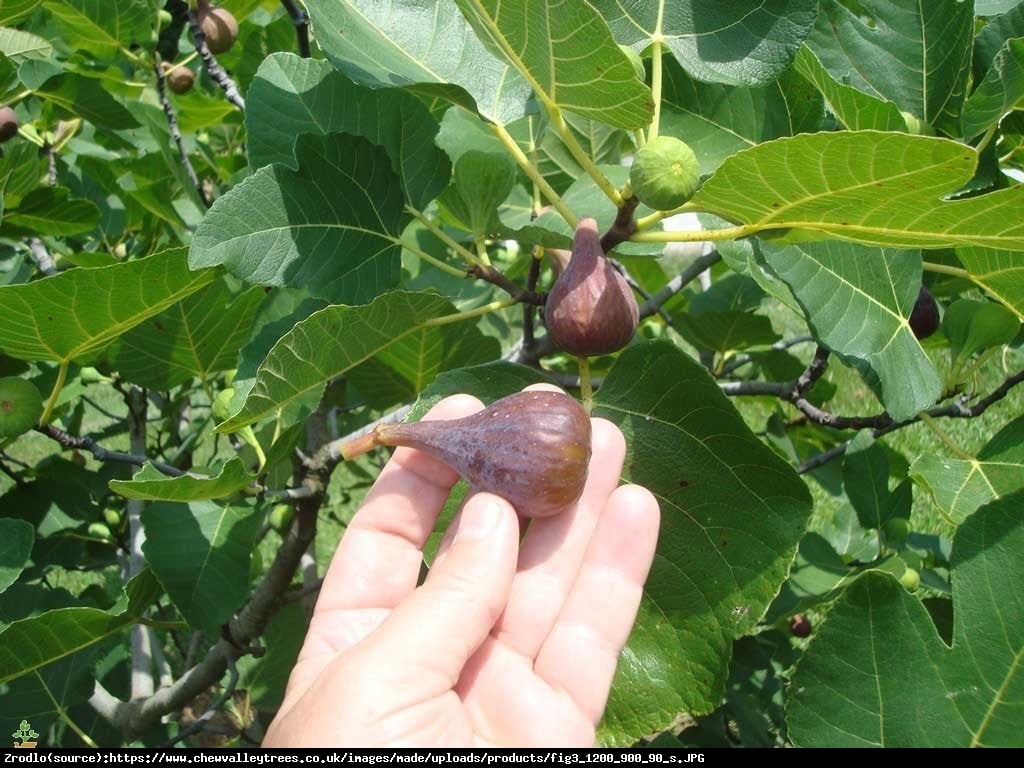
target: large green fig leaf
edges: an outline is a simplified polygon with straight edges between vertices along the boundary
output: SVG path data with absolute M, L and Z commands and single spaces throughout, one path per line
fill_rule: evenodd
M 127 49 L 133 44 L 140 45 L 148 42 L 154 13 L 145 0 L 46 0 L 44 6 L 57 23 L 62 39 L 71 47 L 87 51 L 102 59 L 115 59 L 122 48 Z
M 1019 252 L 1004 251 L 987 248 L 961 248 L 956 251 L 958 257 L 970 275 L 970 279 L 1016 313 L 1024 321 L 1024 259 Z
M 22 520 L 4 517 L 0 519 L 0 592 L 2 592 L 15 582 L 23 569 L 31 553 L 35 535 L 35 531 L 32 525 Z
M 795 58 L 794 69 L 818 89 L 836 118 L 850 130 L 902 131 L 906 129 L 906 120 L 895 103 L 862 91 L 838 79 L 824 67 L 813 51 L 805 45 Z
M 103 88 L 99 80 L 72 72 L 63 72 L 46 80 L 35 92 L 38 97 L 57 106 L 61 112 L 70 117 L 81 117 L 97 126 L 113 130 L 118 130 L 136 127 L 137 123 L 131 112 Z
M 131 499 L 189 502 L 210 500 L 234 494 L 252 483 L 255 477 L 247 472 L 241 459 L 233 456 L 214 477 L 201 477 L 194 474 L 188 474 L 177 477 L 168 477 L 149 464 L 142 467 L 131 480 L 113 480 L 109 482 L 110 489 L 122 496 Z
M 910 476 L 930 494 L 934 502 L 945 515 L 957 522 L 963 521 L 983 504 L 1000 499 L 1024 488 L 1024 417 L 1019 417 L 1002 428 L 979 452 L 976 459 L 924 454 L 915 459 L 910 468 Z
M 0 632 L 0 685 L 78 652 L 120 632 L 134 623 L 161 594 L 160 584 L 151 571 L 145 570 L 130 580 L 125 587 L 127 603 L 120 612 L 115 613 L 94 608 L 80 607 L 57 609 L 11 623 Z
M 15 23 L 21 20 L 30 13 L 40 4 L 41 0 L 5 0 L 4 6 L 0 11 L 0 26 L 7 26 Z
M 132 329 L 121 337 L 113 365 L 126 380 L 158 390 L 168 390 L 195 377 L 205 382 L 212 373 L 235 368 L 239 348 L 246 342 L 251 331 L 253 318 L 265 293 L 256 286 L 235 297 L 224 280 L 219 280 Z
M 67 716 L 67 710 L 76 705 L 87 701 L 95 689 L 96 683 L 93 664 L 96 648 L 88 648 L 10 682 L 0 690 L 0 718 L 9 723 L 17 723 L 26 719 L 38 733 L 47 734 L 48 728 L 59 719 Z M 45 746 L 53 746 L 40 737 Z
M 384 150 L 355 135 L 334 134 L 327 136 L 300 136 L 294 148 L 300 171 L 279 164 L 263 167 L 216 201 L 195 232 L 188 261 L 192 269 L 221 264 L 239 278 L 260 285 L 308 287 L 317 296 L 341 302 L 367 301 L 396 284 L 400 275 L 400 235 L 407 221 L 401 187 Z
M 100 211 L 94 203 L 88 200 L 71 198 L 68 189 L 61 187 L 40 187 L 27 194 L 17 207 L 5 211 L 1 230 L 5 236 L 48 235 L 60 236 L 78 234 L 92 230 L 100 220 Z
M 143 549 L 147 562 L 177 608 L 192 626 L 215 633 L 220 624 L 228 620 L 243 602 L 248 592 L 251 555 L 263 517 L 251 508 L 221 505 L 208 500 L 186 504 L 158 502 L 146 506 L 141 515 L 146 538 Z
M 0 348 L 9 356 L 25 360 L 68 362 L 101 348 L 121 334 L 217 279 L 217 270 L 188 271 L 185 249 L 171 249 L 146 258 L 105 267 L 72 270 L 27 284 L 0 287 L 0 316 L 18 318 L 18 322 L 0 323 Z
M 785 74 L 776 81 L 761 87 L 737 87 L 705 83 L 691 77 L 670 57 L 664 63 L 663 102 L 660 133 L 680 138 L 692 147 L 699 160 L 702 174 L 715 171 L 727 157 L 764 141 L 819 129 L 823 116 L 822 100 L 812 87 L 796 74 Z
M 53 47 L 48 41 L 36 35 L 23 31 L 3 26 L 0 30 L 0 51 L 14 63 L 19 64 L 28 60 L 39 59 L 43 60 L 49 59 L 53 52 Z M 6 1 L 5 7 L 0 11 L 0 15 L 6 13 Z
M 659 36 L 687 72 L 697 80 L 743 86 L 763 86 L 775 80 L 789 65 L 804 39 L 813 27 L 817 10 L 817 0 L 767 0 L 756 3 L 734 3 L 706 0 L 592 0 L 594 4 L 608 21 L 617 41 L 642 52 Z
M 835 79 L 879 98 L 895 102 L 900 108 L 935 126 L 952 124 L 959 129 L 959 116 L 969 76 L 974 25 L 973 4 L 951 0 L 931 0 L 927 3 L 908 3 L 897 0 L 859 0 L 860 11 L 856 12 L 839 0 L 822 0 L 816 25 L 807 42 L 818 58 Z
M 1024 248 L 1024 219 L 1018 215 L 1024 201 L 1024 185 L 959 200 L 942 200 L 972 179 L 977 165 L 977 154 L 970 148 L 948 139 L 870 131 L 807 134 L 768 142 L 730 157 L 693 198 L 690 204 L 749 227 L 749 231 L 784 231 L 791 240 L 826 236 L 883 246 L 939 248 L 969 245 L 1009 249 Z
M 393 292 L 381 296 L 366 306 L 330 306 L 314 313 L 297 324 L 278 340 L 256 372 L 256 381 L 239 412 L 218 426 L 220 432 L 231 432 L 271 415 L 284 406 L 311 393 L 320 392 L 328 381 L 369 360 L 379 358 L 382 362 L 414 366 L 411 374 L 424 386 L 431 377 L 423 376 L 421 364 L 410 362 L 401 350 L 413 347 L 430 351 L 426 358 L 416 355 L 413 360 L 432 360 L 435 367 L 444 359 L 446 350 L 461 344 L 465 334 L 474 334 L 481 341 L 478 330 L 470 324 L 461 324 L 463 333 L 453 334 L 437 321 L 453 311 L 451 304 L 439 296 L 425 293 Z
M 295 168 L 294 148 L 297 137 L 306 133 L 319 135 L 342 132 L 361 136 L 386 150 L 408 201 L 419 209 L 425 207 L 448 182 L 450 166 L 444 154 L 433 142 L 439 126 L 422 102 L 407 92 L 396 89 L 371 89 L 357 85 L 323 61 L 303 59 L 289 53 L 275 53 L 263 61 L 247 94 L 246 126 L 249 160 L 253 169 L 276 162 Z
M 627 57 L 616 44 L 605 22 L 585 0 L 455 0 L 464 17 L 490 52 L 519 72 L 530 85 L 542 102 L 623 129 L 641 128 L 649 123 L 654 113 L 650 91 L 637 75 Z
M 963 135 L 966 140 L 971 140 L 998 123 L 1024 96 L 1024 38 L 1008 39 L 995 58 L 991 67 L 983 80 L 975 89 L 965 104 L 962 117 Z
M 954 624 L 952 648 L 943 643 L 924 605 L 889 575 L 870 571 L 855 581 L 832 608 L 797 667 L 790 686 L 787 713 L 789 735 L 798 746 L 1001 747 L 1021 746 L 1020 713 L 1024 703 L 1024 674 L 1020 662 L 1024 655 L 1024 586 L 1024 496 L 1017 494 L 982 508 L 957 529 L 951 561 Z
M 486 117 L 500 123 L 510 122 L 526 114 L 530 88 L 513 67 L 496 59 L 479 40 L 453 1 L 425 3 L 421 0 L 308 0 L 304 3 L 310 14 L 318 44 L 337 67 L 355 81 L 376 87 L 422 85 L 430 95 L 478 110 Z
M 634 631 L 622 656 L 600 734 L 602 744 L 629 745 L 646 734 L 667 728 L 680 713 L 702 714 L 716 708 L 724 692 L 733 640 L 751 631 L 766 610 L 785 579 L 813 506 L 805 485 L 784 461 L 753 434 L 704 368 L 668 341 L 632 346 L 619 357 L 597 394 L 594 414 L 614 421 L 624 433 L 629 450 L 623 477 L 651 489 L 661 504 L 662 522 L 658 550 Z
M 785 246 L 764 242 L 762 250 L 766 262 L 790 287 L 803 309 L 818 339 L 835 352 L 865 361 L 879 377 L 882 390 L 882 401 L 890 415 L 897 420 L 911 417 L 923 408 L 934 404 L 941 393 L 941 383 L 936 370 L 910 329 L 909 318 L 921 287 L 921 261 L 919 252 L 869 248 L 838 240 Z

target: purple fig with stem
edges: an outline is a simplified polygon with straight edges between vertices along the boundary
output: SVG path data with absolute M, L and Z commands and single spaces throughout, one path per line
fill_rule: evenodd
M 624 347 L 634 335 L 639 319 L 638 305 L 632 291 L 622 275 L 613 267 L 602 251 L 596 221 L 591 218 L 580 219 L 575 232 L 571 257 L 549 293 L 544 310 L 545 322 L 552 341 L 557 348 L 580 357 L 612 353 Z
M 574 399 L 562 392 L 543 390 L 528 390 L 498 400 L 483 410 L 460 419 L 378 425 L 370 434 L 355 439 L 342 446 L 340 455 L 347 460 L 380 446 L 405 446 L 424 451 L 452 467 L 477 491 L 491 492 L 503 497 L 524 517 L 546 517 L 565 509 L 579 498 L 585 485 L 591 451 L 591 422 L 583 409 Z

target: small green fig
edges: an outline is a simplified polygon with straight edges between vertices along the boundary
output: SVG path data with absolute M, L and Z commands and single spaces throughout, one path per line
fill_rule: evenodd
M 16 135 L 19 128 L 19 122 L 15 112 L 10 106 L 2 106 L 0 109 L 0 143 L 4 143 Z
M 576 501 L 584 490 L 591 451 L 591 424 L 582 407 L 565 393 L 550 391 L 524 391 L 498 400 L 483 410 L 462 419 L 379 425 L 369 434 L 342 445 L 341 455 L 347 460 L 380 446 L 407 446 L 429 453 L 457 471 L 475 491 L 491 492 L 503 497 L 524 517 L 544 517 L 558 513 Z
M 603 255 L 596 221 L 591 218 L 580 219 L 575 233 L 571 257 L 554 284 L 545 303 L 544 318 L 551 340 L 557 348 L 574 355 L 583 356 L 606 354 L 619 350 L 630 341 L 638 325 L 639 313 L 635 297 L 626 281 Z
M 897 517 L 889 520 L 884 525 L 882 529 L 886 542 L 890 547 L 899 548 L 905 543 L 910 533 L 910 529 L 908 521 L 904 518 Z
M 697 190 L 700 178 L 700 167 L 694 152 L 685 142 L 670 136 L 659 136 L 648 143 L 638 151 L 630 171 L 630 182 L 633 192 L 642 203 L 657 210 L 670 210 L 684 204 Z
M 934 297 L 926 287 L 922 284 L 908 323 L 917 340 L 924 339 L 934 334 L 940 325 L 940 317 L 938 305 Z
M 90 537 L 108 541 L 112 539 L 111 531 L 105 523 L 97 522 L 93 522 L 88 525 L 87 532 Z
M 43 412 L 43 399 L 35 385 L 24 379 L 16 377 L 0 378 L 0 438 L 10 438 L 17 437 L 33 428 L 37 423 Z
M 227 51 L 233 46 L 238 34 L 238 25 L 234 16 L 226 9 L 214 6 L 203 0 L 197 9 L 197 18 L 205 37 L 208 50 L 216 56 Z
M 920 575 L 918 571 L 909 567 L 908 566 L 900 577 L 901 584 L 910 592 L 916 592 L 920 585 Z
M 103 515 L 104 521 L 110 530 L 120 529 L 122 522 L 122 516 L 120 511 L 109 507 L 103 510 Z
M 160 29 L 169 26 L 173 22 L 173 18 L 170 12 L 166 10 L 162 9 L 158 12 L 158 22 Z
M 269 514 L 269 524 L 276 530 L 281 533 L 285 533 L 291 525 L 294 515 L 294 511 L 292 506 L 287 504 L 278 504 L 273 507 Z

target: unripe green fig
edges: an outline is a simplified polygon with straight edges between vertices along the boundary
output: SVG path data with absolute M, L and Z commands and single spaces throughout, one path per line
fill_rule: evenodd
M 901 584 L 910 592 L 916 592 L 920 585 L 920 575 L 917 570 L 910 568 L 906 568 L 900 578 Z
M 638 151 L 630 171 L 630 182 L 633 192 L 642 203 L 657 210 L 670 210 L 687 202 L 697 190 L 700 178 L 700 167 L 694 152 L 685 142 L 670 136 L 659 136 L 648 143 Z
M 524 391 L 498 400 L 483 410 L 462 419 L 379 425 L 369 434 L 351 441 L 340 449 L 346 461 L 378 446 L 406 446 L 421 450 L 439 459 L 457 471 L 475 491 L 491 492 L 503 497 L 522 515 L 528 517 L 546 517 L 562 511 L 578 499 L 585 484 L 591 451 L 591 425 L 586 413 L 575 400 L 562 392 L 546 391 Z
M 99 522 L 93 522 L 88 525 L 87 532 L 90 537 L 108 541 L 112 539 L 112 535 L 110 530 L 106 524 Z
M 10 106 L 4 106 L 0 108 L 0 143 L 4 143 L 16 135 L 19 128 L 19 122 L 15 112 Z
M 161 9 L 158 13 L 158 19 L 159 27 L 162 28 L 169 26 L 173 22 L 173 18 L 171 14 L 167 10 Z
M 121 259 L 125 259 L 127 256 L 127 246 L 123 243 L 118 243 L 113 250 L 113 254 L 115 258 Z
M 43 399 L 35 385 L 25 379 L 14 377 L 0 378 L 0 438 L 14 438 L 32 429 L 37 423 L 43 412 Z
M 225 421 L 233 415 L 231 405 L 235 392 L 233 388 L 229 387 L 220 391 L 215 397 L 211 407 L 212 414 L 217 421 Z
M 934 334 L 940 325 L 940 318 L 938 305 L 934 297 L 926 287 L 922 285 L 918 296 L 909 319 L 909 326 L 917 339 L 924 339 Z
M 238 25 L 236 20 L 230 12 L 223 8 L 212 6 L 207 2 L 200 2 L 197 11 L 197 18 L 206 40 L 207 47 L 211 53 L 216 55 L 226 52 L 233 46 L 238 34 Z
M 602 251 L 596 221 L 591 218 L 580 219 L 575 233 L 571 257 L 550 291 L 544 309 L 545 323 L 552 341 L 557 348 L 574 355 L 583 356 L 606 354 L 619 350 L 630 341 L 638 325 L 639 313 L 635 297 L 625 280 L 605 257 Z
M 104 508 L 103 513 L 104 521 L 110 530 L 112 530 L 121 528 L 122 520 L 121 514 L 118 510 L 110 508 Z
M 276 530 L 281 533 L 286 532 L 292 523 L 294 511 L 291 505 L 285 504 L 278 504 L 273 507 L 269 514 L 269 524 Z
M 189 91 L 193 88 L 195 81 L 195 74 L 187 66 L 169 66 L 165 61 L 166 75 L 166 80 L 169 88 L 176 94 L 183 94 Z
M 885 523 L 882 530 L 887 544 L 892 547 L 898 548 L 905 542 L 909 535 L 910 530 L 908 521 L 903 518 L 893 518 Z

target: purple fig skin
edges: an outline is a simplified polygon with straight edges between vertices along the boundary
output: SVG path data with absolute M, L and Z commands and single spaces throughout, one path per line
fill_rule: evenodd
M 13 109 L 8 106 L 2 106 L 0 109 L 0 143 L 3 143 L 14 137 L 18 133 L 19 122 Z
M 575 232 L 571 258 L 549 293 L 544 310 L 545 322 L 552 341 L 557 348 L 574 355 L 585 356 L 608 354 L 623 348 L 632 338 L 639 320 L 638 306 L 632 291 L 621 274 L 617 272 L 602 252 L 596 220 L 584 217 L 580 221 Z
M 940 317 L 937 302 L 928 289 L 922 285 L 909 320 L 910 327 L 916 338 L 920 340 L 927 338 L 935 333 L 940 324 Z
M 487 491 L 503 497 L 524 517 L 546 517 L 560 512 L 579 498 L 586 482 L 591 449 L 591 422 L 581 406 L 572 398 L 561 392 L 535 390 L 517 393 L 499 400 L 483 410 L 461 419 L 380 425 L 369 435 L 342 447 L 342 456 L 347 459 L 380 445 L 413 447 L 436 457 L 454 469 L 477 491 Z

